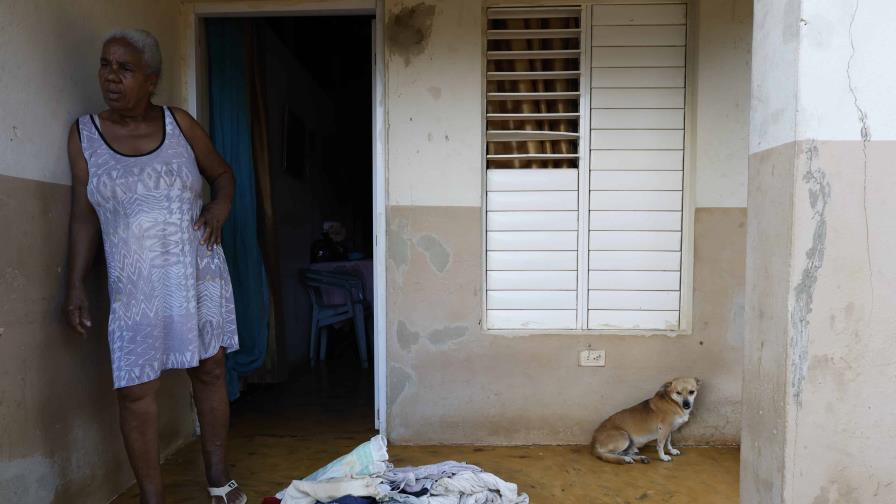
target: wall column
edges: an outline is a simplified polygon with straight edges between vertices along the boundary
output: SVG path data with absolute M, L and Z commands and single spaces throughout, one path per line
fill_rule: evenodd
M 896 101 L 888 90 L 896 77 L 889 48 L 896 44 L 896 33 L 890 25 L 896 14 L 896 6 L 886 0 L 755 0 L 754 18 L 746 289 L 746 323 L 741 480 L 742 504 L 811 504 L 896 502 L 896 452 L 886 448 L 896 442 L 896 264 L 891 258 L 896 242 L 896 168 Z

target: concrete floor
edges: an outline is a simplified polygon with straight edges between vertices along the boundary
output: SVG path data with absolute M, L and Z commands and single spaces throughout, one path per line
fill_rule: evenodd
M 738 502 L 739 449 L 735 448 L 682 448 L 683 455 L 668 464 L 657 461 L 655 450 L 642 450 L 655 461 L 648 465 L 617 466 L 601 462 L 592 457 L 585 446 L 489 447 L 461 446 L 389 446 L 391 460 L 396 466 L 425 464 L 446 460 L 467 461 L 518 485 L 536 504 L 549 503 L 639 504 L 644 503 L 733 504 Z M 229 458 L 233 475 L 250 496 L 249 504 L 258 504 L 264 496 L 275 494 L 292 480 L 307 475 L 374 435 L 372 427 L 372 381 L 369 375 L 353 372 L 354 366 L 339 366 L 331 363 L 328 370 L 303 373 L 290 383 L 251 390 L 234 405 Z M 193 441 L 163 463 L 168 504 L 207 503 L 198 442 Z M 138 496 L 135 486 L 112 502 L 116 504 L 138 503 Z

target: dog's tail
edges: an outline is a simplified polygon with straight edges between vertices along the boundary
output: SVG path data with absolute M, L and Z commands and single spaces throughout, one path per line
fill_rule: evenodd
M 599 459 L 609 463 L 620 464 L 625 464 L 629 463 L 624 456 L 619 455 L 602 451 L 594 444 L 592 447 L 592 454 Z

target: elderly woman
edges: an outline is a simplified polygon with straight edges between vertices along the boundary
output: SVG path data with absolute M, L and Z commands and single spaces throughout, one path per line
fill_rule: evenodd
M 108 329 L 114 385 L 117 390 L 121 429 L 128 457 L 141 491 L 141 504 L 155 504 L 164 502 L 159 462 L 157 390 L 161 371 L 174 368 L 186 369 L 192 384 L 201 430 L 201 442 L 209 490 L 214 504 L 246 503 L 247 497 L 229 477 L 224 455 L 229 421 L 229 407 L 225 381 L 225 352 L 238 349 L 232 290 L 224 256 L 220 246 L 221 228 L 229 212 L 234 188 L 233 174 L 200 125 L 184 110 L 152 104 L 151 99 L 160 79 L 161 55 L 156 37 L 142 30 L 125 30 L 110 35 L 103 44 L 98 74 L 99 85 L 108 110 L 80 117 L 70 130 L 68 148 L 72 178 L 68 295 L 64 307 L 68 323 L 82 335 L 92 326 L 84 282 L 102 232 L 111 305 Z M 202 178 L 212 186 L 212 200 L 203 206 Z

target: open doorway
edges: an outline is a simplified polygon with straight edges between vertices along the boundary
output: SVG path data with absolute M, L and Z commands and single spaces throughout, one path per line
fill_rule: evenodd
M 197 87 L 214 143 L 235 168 L 237 191 L 232 218 L 239 218 L 241 196 L 255 199 L 243 202 L 243 225 L 231 232 L 241 242 L 255 242 L 259 253 L 253 254 L 244 243 L 226 252 L 234 285 L 241 339 L 250 337 L 246 359 L 235 353 L 235 362 L 253 361 L 238 370 L 241 377 L 233 418 L 254 417 L 275 407 L 282 414 L 318 418 L 307 425 L 335 425 L 330 414 L 326 419 L 307 414 L 309 410 L 337 412 L 354 420 L 343 425 L 343 430 L 381 428 L 376 410 L 378 393 L 377 311 L 382 304 L 374 259 L 377 254 L 376 127 L 375 19 L 373 11 L 348 15 L 221 17 L 199 18 L 196 27 L 202 44 L 197 53 L 203 62 L 203 84 Z M 255 309 L 240 320 L 240 289 L 244 289 L 243 303 Z M 242 141 L 244 152 L 228 155 L 228 149 Z M 257 295 L 263 279 L 265 296 Z M 260 297 L 267 297 L 264 306 L 258 306 Z

